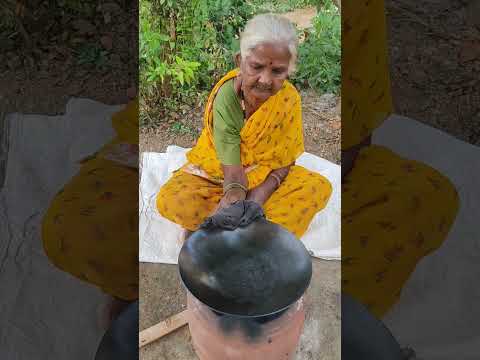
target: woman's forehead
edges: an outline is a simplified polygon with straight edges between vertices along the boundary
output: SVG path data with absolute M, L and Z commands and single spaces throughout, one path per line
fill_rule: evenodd
M 269 63 L 276 65 L 283 65 L 288 66 L 291 56 L 287 46 L 282 44 L 260 44 L 251 50 L 250 54 L 246 57 L 249 62 L 254 62 L 262 64 Z

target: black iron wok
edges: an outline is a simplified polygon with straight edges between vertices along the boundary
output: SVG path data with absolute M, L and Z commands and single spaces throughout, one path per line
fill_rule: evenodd
M 230 231 L 224 230 L 209 230 L 201 229 L 193 233 L 184 244 L 180 252 L 178 261 L 180 276 L 187 290 L 199 300 L 217 313 L 236 316 L 253 317 L 269 316 L 281 312 L 297 301 L 305 292 L 311 280 L 312 266 L 310 255 L 302 243 L 291 233 L 282 227 L 261 218 L 247 226 Z
M 342 306 L 341 347 L 342 359 L 351 360 L 371 360 L 375 359 L 388 360 L 403 360 L 407 357 L 403 356 L 400 346 L 386 326 L 369 312 L 366 307 L 345 293 L 342 293 Z
M 137 300 L 126 307 L 121 313 L 113 322 L 110 327 L 104 335 L 100 343 L 96 353 L 95 360 L 134 360 L 139 358 L 138 349 L 139 304 Z

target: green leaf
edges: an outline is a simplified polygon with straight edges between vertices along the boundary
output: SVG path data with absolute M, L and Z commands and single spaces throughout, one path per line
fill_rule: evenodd
M 192 78 L 193 76 L 193 70 L 190 68 L 185 68 L 186 79 L 187 78 Z
M 179 72 L 177 75 L 181 85 L 183 86 L 184 84 L 184 76 L 183 72 Z
M 149 82 L 151 82 L 155 81 L 156 77 L 157 76 L 153 73 L 154 74 L 150 74 L 147 78 Z

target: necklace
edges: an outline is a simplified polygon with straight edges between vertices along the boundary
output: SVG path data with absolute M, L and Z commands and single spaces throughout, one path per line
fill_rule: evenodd
M 241 105 L 243 112 L 245 118 L 246 116 L 246 108 L 245 103 L 243 90 L 241 90 Z
M 242 83 L 240 83 L 240 91 L 241 105 L 244 117 L 244 120 L 246 120 L 246 111 L 245 100 L 244 93 L 242 87 Z

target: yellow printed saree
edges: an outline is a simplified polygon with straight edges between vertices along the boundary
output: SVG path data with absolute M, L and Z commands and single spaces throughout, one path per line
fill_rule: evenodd
M 350 173 L 346 176 L 342 186 L 342 290 L 366 305 L 373 314 L 382 318 L 399 299 L 402 289 L 420 260 L 440 247 L 445 240 L 457 214 L 459 205 L 456 189 L 446 177 L 431 167 L 399 156 L 386 147 L 371 145 L 361 149 Z M 389 74 L 385 5 L 383 0 L 347 1 L 342 4 L 342 150 L 346 150 L 366 139 L 393 111 Z
M 108 294 L 124 300 L 138 299 L 138 170 L 107 159 L 106 155 L 119 143 L 134 145 L 138 144 L 138 101 L 133 101 L 123 110 L 112 116 L 112 124 L 118 135 L 94 155 L 84 160 L 79 172 L 61 189 L 53 199 L 43 219 L 42 233 L 44 249 L 51 262 L 57 267 L 84 281 L 96 285 Z
M 194 231 L 210 215 L 222 197 L 222 187 L 223 175 L 220 161 L 217 156 L 213 138 L 213 121 L 212 108 L 216 93 L 225 82 L 237 76 L 239 70 L 233 70 L 224 76 L 213 89 L 208 99 L 204 116 L 204 129 L 195 147 L 187 154 L 188 164 L 174 174 L 170 180 L 160 189 L 157 199 L 157 208 L 162 215 L 185 228 Z M 293 85 L 286 81 L 278 93 L 268 99 L 246 122 L 240 133 L 241 137 L 240 147 L 242 164 L 246 170 L 250 189 L 260 185 L 272 170 L 290 165 L 303 153 L 304 149 L 301 114 L 301 99 Z M 331 186 L 328 180 L 320 175 L 309 171 L 299 166 L 293 166 L 281 185 L 264 205 L 264 210 L 268 219 L 285 227 L 300 237 L 307 229 L 314 215 L 326 206 L 331 193 Z

